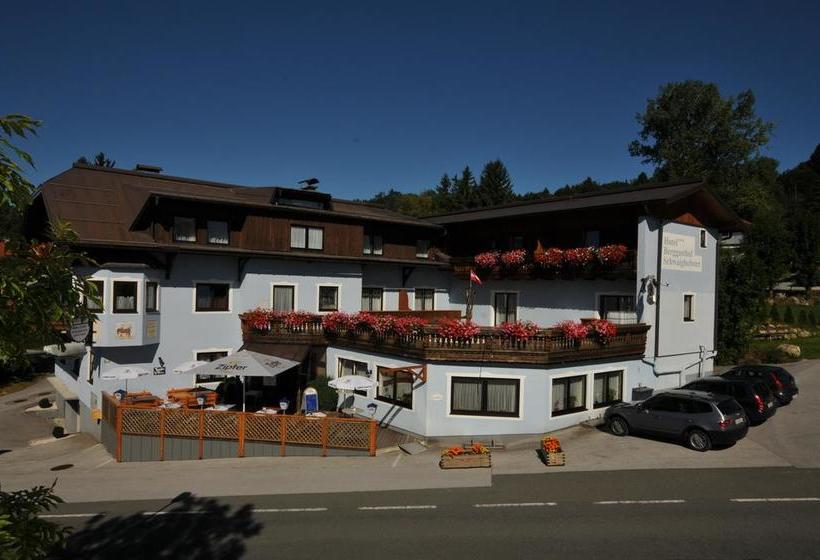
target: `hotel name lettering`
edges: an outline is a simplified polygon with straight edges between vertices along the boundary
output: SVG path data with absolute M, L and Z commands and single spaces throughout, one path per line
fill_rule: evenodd
M 693 236 L 681 235 L 672 233 L 664 232 L 663 239 L 662 264 L 663 269 L 698 272 L 702 272 L 702 256 L 696 254 L 695 250 L 696 244 L 696 238 Z

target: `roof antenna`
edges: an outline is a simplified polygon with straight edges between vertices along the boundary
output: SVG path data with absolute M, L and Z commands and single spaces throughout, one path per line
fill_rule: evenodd
M 301 189 L 305 191 L 313 191 L 317 190 L 319 182 L 320 182 L 317 178 L 313 177 L 308 179 L 302 180 L 297 182 L 297 184 L 302 185 Z

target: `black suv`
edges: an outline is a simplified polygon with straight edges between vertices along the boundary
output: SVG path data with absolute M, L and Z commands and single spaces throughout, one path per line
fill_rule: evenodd
M 716 394 L 731 396 L 742 406 L 752 425 L 761 424 L 776 412 L 776 399 L 763 381 L 747 378 L 727 378 L 716 376 L 709 376 L 686 384 L 681 389 L 704 391 Z
M 714 445 L 729 445 L 744 437 L 748 430 L 748 420 L 741 406 L 731 397 L 696 391 L 682 390 L 678 389 L 659 393 L 642 402 L 632 403 L 617 403 L 606 410 L 604 418 L 612 434 L 623 437 L 631 432 L 641 432 L 684 440 L 689 448 L 699 451 L 707 451 Z
M 799 392 L 794 378 L 788 371 L 781 367 L 769 365 L 745 365 L 743 366 L 738 366 L 722 374 L 721 377 L 737 379 L 753 379 L 763 381 L 774 394 L 780 405 L 788 405 Z

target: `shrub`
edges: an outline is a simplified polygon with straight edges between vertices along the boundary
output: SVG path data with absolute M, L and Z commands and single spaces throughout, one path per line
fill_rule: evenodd
M 319 377 L 309 383 L 308 386 L 313 388 L 317 391 L 320 410 L 335 410 L 338 403 L 338 392 L 334 389 L 328 386 L 329 379 L 326 377 Z
M 581 322 L 577 322 L 566 320 L 558 323 L 556 327 L 562 330 L 563 335 L 567 338 L 573 341 L 579 341 L 585 338 L 589 334 L 589 329 L 587 325 Z
M 497 267 L 499 263 L 500 253 L 497 251 L 490 251 L 476 255 L 474 259 L 475 263 L 479 268 L 490 269 Z
M 794 314 L 792 310 L 791 306 L 787 306 L 783 317 L 783 321 L 788 324 L 794 324 L 795 320 Z
M 47 398 L 41 398 L 38 402 L 38 406 L 43 409 L 48 408 L 51 406 L 51 401 Z
M 480 327 L 467 320 L 446 319 L 439 322 L 437 332 L 439 336 L 456 340 L 468 340 L 480 333 Z
M 798 323 L 802 325 L 807 325 L 809 322 L 808 318 L 808 314 L 805 309 L 801 309 L 799 312 L 798 317 Z
M 528 321 L 517 321 L 515 322 L 505 322 L 498 327 L 499 331 L 509 338 L 521 341 L 525 341 L 538 333 L 539 328 L 535 323 Z
M 9 492 L 0 491 L 0 559 L 30 559 L 50 557 L 61 549 L 69 530 L 39 516 L 52 510 L 64 501 L 53 493 L 54 484 L 50 487 L 38 486 L 33 488 Z
M 809 323 L 813 329 L 817 327 L 817 320 L 816 313 L 812 310 L 809 314 Z
M 58 439 L 63 437 L 66 435 L 65 432 L 64 428 L 61 426 L 54 426 L 52 430 L 52 435 L 53 437 Z
M 771 308 L 770 314 L 770 318 L 772 323 L 776 324 L 780 323 L 782 319 L 777 305 L 773 305 Z

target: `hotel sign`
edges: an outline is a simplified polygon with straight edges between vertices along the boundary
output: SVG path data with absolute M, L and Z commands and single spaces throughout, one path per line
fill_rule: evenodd
M 662 259 L 662 268 L 671 270 L 702 272 L 702 256 L 695 253 L 696 239 L 694 236 L 682 235 L 672 233 L 664 232 L 663 238 Z

